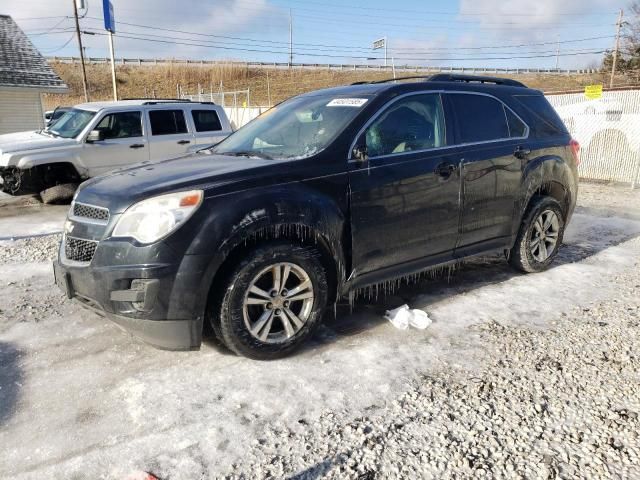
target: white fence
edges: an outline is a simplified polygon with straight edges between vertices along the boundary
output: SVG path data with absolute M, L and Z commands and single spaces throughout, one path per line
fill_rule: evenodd
M 603 181 L 625 182 L 634 185 L 640 181 L 640 90 L 627 90 L 623 91 L 605 91 L 600 99 L 587 99 L 583 93 L 551 95 L 546 95 L 549 102 L 553 105 L 572 135 L 581 144 L 581 164 L 579 168 L 579 174 L 581 178 Z
M 225 105 L 224 109 L 229 119 L 234 130 L 238 129 L 271 107 L 267 106 L 247 107 L 226 107 Z
M 497 68 L 483 67 L 431 66 L 403 65 L 399 64 L 386 66 L 379 64 L 335 63 L 294 63 L 290 64 L 286 62 L 248 62 L 216 60 L 177 59 L 159 58 L 121 58 L 115 58 L 116 63 L 122 65 L 144 66 L 165 65 L 184 65 L 195 66 L 232 65 L 255 68 L 281 68 L 312 69 L 351 70 L 379 70 L 391 72 L 394 70 L 409 73 L 413 72 L 420 73 L 455 73 L 478 74 L 527 74 L 534 73 L 557 74 L 572 74 L 597 73 L 599 69 L 565 69 L 521 68 Z M 51 62 L 70 63 L 80 63 L 80 58 L 71 56 L 47 56 L 47 60 Z M 85 57 L 85 63 L 109 63 L 111 58 L 101 57 Z

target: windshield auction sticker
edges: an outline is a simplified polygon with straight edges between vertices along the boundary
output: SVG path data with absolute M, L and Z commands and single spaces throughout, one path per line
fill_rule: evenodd
M 328 107 L 339 106 L 356 107 L 360 107 L 366 103 L 368 99 L 358 98 L 338 98 L 330 101 L 326 106 Z

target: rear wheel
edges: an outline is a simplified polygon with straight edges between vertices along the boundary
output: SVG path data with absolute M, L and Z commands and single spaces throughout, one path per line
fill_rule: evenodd
M 534 197 L 523 220 L 515 243 L 509 255 L 509 261 L 512 266 L 524 272 L 529 273 L 543 271 L 549 266 L 555 257 L 562 242 L 565 227 L 563 210 L 558 202 L 553 197 Z
M 222 342 L 237 354 L 260 360 L 276 359 L 290 354 L 309 338 L 319 323 L 326 305 L 328 289 L 326 275 L 317 253 L 313 248 L 282 242 L 274 242 L 256 248 L 242 260 L 229 276 L 223 298 L 219 305 L 218 315 L 213 314 L 214 329 Z

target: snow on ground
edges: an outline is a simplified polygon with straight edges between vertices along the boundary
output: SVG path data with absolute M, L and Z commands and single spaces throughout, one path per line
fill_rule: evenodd
M 69 209 L 69 205 L 43 205 L 33 197 L 29 196 L 13 197 L 4 193 L 0 192 L 0 242 L 14 239 L 62 232 L 64 220 Z
M 166 352 L 153 349 L 125 334 L 112 323 L 77 307 L 55 289 L 49 263 L 38 261 L 52 249 L 36 244 L 46 252 L 32 256 L 34 246 L 21 239 L 3 246 L 16 249 L 9 258 L 0 257 L 0 478 L 124 478 L 133 471 L 152 470 L 162 478 L 183 479 L 196 478 L 284 476 L 354 478 L 373 460 L 363 457 L 349 471 L 332 470 L 332 461 L 323 465 L 322 443 L 334 456 L 347 455 L 338 440 L 323 440 L 332 431 L 346 432 L 346 426 L 364 417 L 379 418 L 374 430 L 390 415 L 402 415 L 393 407 L 407 395 L 427 396 L 438 390 L 423 379 L 445 373 L 452 384 L 460 377 L 480 376 L 506 333 L 485 332 L 492 325 L 529 330 L 533 339 L 560 329 L 563 321 L 598 303 L 615 301 L 621 288 L 621 278 L 637 270 L 640 246 L 640 195 L 617 189 L 584 185 L 580 205 L 568 229 L 563 250 L 553 268 L 541 274 L 522 275 L 511 270 L 501 258 L 473 260 L 450 279 L 431 280 L 404 287 L 392 295 L 358 303 L 352 314 L 342 313 L 337 320 L 323 326 L 312 343 L 296 356 L 276 362 L 254 362 L 221 350 L 209 339 L 199 352 Z M 382 317 L 385 310 L 405 303 L 428 312 L 434 323 L 426 330 L 396 330 Z M 396 445 L 397 457 L 392 449 L 386 452 L 380 471 L 393 476 L 393 458 L 400 465 L 407 453 Z M 0 231 L 8 224 L 30 225 L 24 217 L 46 215 L 47 209 L 1 220 Z M 427 428 L 421 435 L 439 435 Z M 56 236 L 42 238 L 55 245 Z M 357 433 L 366 440 L 368 432 Z

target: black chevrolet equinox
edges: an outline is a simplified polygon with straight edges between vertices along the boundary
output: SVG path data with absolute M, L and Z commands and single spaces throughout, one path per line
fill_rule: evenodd
M 509 79 L 455 75 L 437 76 L 358 84 L 307 93 L 282 102 L 213 147 L 178 159 L 139 165 L 84 182 L 73 200 L 54 270 L 57 284 L 71 298 L 107 317 L 154 346 L 170 349 L 192 349 L 200 347 L 205 321 L 209 323 L 221 343 L 238 354 L 258 359 L 271 359 L 287 355 L 312 335 L 328 306 L 357 291 L 415 275 L 470 256 L 504 252 L 509 263 L 523 272 L 538 272 L 548 267 L 557 252 L 576 203 L 578 146 L 541 92 Z

